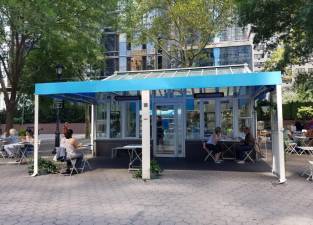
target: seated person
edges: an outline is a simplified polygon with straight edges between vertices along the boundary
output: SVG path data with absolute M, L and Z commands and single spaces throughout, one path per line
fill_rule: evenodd
M 244 128 L 245 138 L 236 148 L 236 154 L 238 161 L 240 164 L 244 163 L 244 159 L 245 155 L 244 153 L 250 151 L 254 148 L 255 142 L 255 141 L 251 133 L 250 128 L 246 127 Z
M 73 133 L 73 130 L 70 129 L 69 128 L 65 134 L 65 138 L 64 147 L 66 148 L 67 156 L 67 171 L 65 172 L 69 173 L 70 171 L 71 163 L 70 159 L 76 159 L 76 163 L 74 167 L 79 168 L 82 162 L 83 157 L 83 153 L 78 150 L 78 148 L 82 145 L 78 143 L 77 139 L 76 139 L 72 137 Z
M 9 157 L 13 157 L 17 150 L 17 148 L 15 144 L 19 142 L 19 139 L 17 135 L 17 131 L 13 128 L 9 130 L 9 135 L 10 133 L 9 137 L 6 138 L 6 141 L 9 143 L 4 145 L 4 150 Z
M 32 130 L 26 130 L 26 134 L 25 138 L 22 139 L 23 142 L 28 142 L 26 143 L 33 144 L 34 143 L 34 139 Z
M 216 131 L 212 134 L 207 142 L 203 144 L 203 148 L 207 150 L 212 150 L 214 154 L 214 159 L 215 163 L 220 163 L 223 161 L 220 159 L 222 151 L 222 147 L 219 141 L 220 141 L 222 136 L 221 133 L 221 129 L 220 127 L 216 127 L 215 130 Z
M 23 142 L 25 142 L 24 145 L 23 149 L 27 150 L 26 151 L 25 153 L 26 155 L 28 151 L 32 151 L 34 147 L 33 144 L 34 146 L 34 142 L 33 131 L 31 129 L 27 129 L 26 131 L 26 135 L 25 138 L 22 139 Z

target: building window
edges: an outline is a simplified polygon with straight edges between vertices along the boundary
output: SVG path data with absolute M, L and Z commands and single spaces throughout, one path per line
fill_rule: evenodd
M 97 114 L 96 112 L 97 117 L 97 121 L 96 125 L 97 127 L 96 132 L 97 130 L 96 137 L 99 138 L 107 138 L 107 103 L 103 104 L 99 104 L 97 107 Z
M 221 101 L 220 105 L 221 111 L 221 125 L 222 133 L 225 135 L 230 137 L 233 136 L 233 111 L 232 102 L 229 100 L 225 100 L 227 101 Z
M 204 137 L 207 138 L 211 135 L 213 134 L 216 124 L 215 106 L 215 100 L 214 100 L 203 101 L 204 124 Z
M 186 138 L 189 139 L 199 139 L 200 137 L 200 102 L 199 100 L 189 99 L 186 102 L 186 126 Z
M 239 99 L 238 102 L 238 120 L 239 136 L 243 138 L 244 138 L 244 136 L 243 132 L 245 127 L 251 127 L 251 123 L 252 119 L 251 115 L 250 104 L 249 99 Z
M 125 117 L 125 137 L 136 137 L 136 102 L 125 102 L 125 110 L 126 108 Z
M 120 102 L 114 101 L 113 100 L 111 104 L 110 119 L 110 137 L 113 138 L 120 138 L 121 136 L 121 122 L 120 124 L 121 118 L 121 111 Z

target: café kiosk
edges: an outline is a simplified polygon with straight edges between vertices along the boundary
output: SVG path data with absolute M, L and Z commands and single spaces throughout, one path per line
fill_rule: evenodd
M 254 107 L 256 101 L 270 91 L 273 100 L 277 105 L 272 117 L 272 136 L 273 162 L 272 171 L 278 178 L 280 182 L 285 182 L 285 166 L 283 140 L 282 105 L 281 85 L 282 81 L 280 72 L 251 72 L 246 64 L 243 65 L 235 65 L 211 67 L 184 68 L 159 70 L 118 72 L 103 80 L 48 83 L 38 83 L 35 87 L 35 132 L 34 175 L 38 174 L 38 120 L 39 96 L 49 96 L 53 98 L 90 104 L 92 109 L 91 128 L 91 140 L 93 148 L 93 156 L 99 156 L 110 157 L 112 148 L 132 144 L 142 144 L 142 163 L 143 179 L 150 179 L 150 154 L 159 157 L 180 157 L 189 160 L 198 159 L 203 154 L 199 149 L 202 140 L 211 135 L 215 127 L 220 126 L 225 136 L 238 137 L 241 127 L 250 126 L 255 135 L 257 117 Z M 157 120 L 159 120 L 162 127 L 162 135 L 158 134 Z

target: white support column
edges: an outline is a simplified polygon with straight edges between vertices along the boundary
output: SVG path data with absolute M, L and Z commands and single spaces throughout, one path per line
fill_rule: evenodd
M 277 157 L 276 160 L 278 160 L 277 165 L 277 171 L 280 183 L 284 183 L 286 181 L 285 168 L 285 156 L 284 152 L 283 133 L 283 122 L 282 103 L 282 86 L 280 85 L 276 85 L 276 92 L 277 112 L 277 123 L 278 127 L 277 131 L 276 144 Z
M 91 125 L 90 136 L 90 140 L 92 155 L 94 158 L 95 154 L 94 142 L 95 132 L 95 107 L 93 103 L 91 106 Z
M 150 179 L 150 95 L 149 91 L 141 91 L 142 105 L 142 179 Z
M 39 135 L 38 131 L 39 115 L 39 96 L 37 95 L 35 95 L 35 102 L 34 119 L 34 170 L 32 176 L 34 176 L 38 175 L 38 158 L 39 140 L 38 135 Z

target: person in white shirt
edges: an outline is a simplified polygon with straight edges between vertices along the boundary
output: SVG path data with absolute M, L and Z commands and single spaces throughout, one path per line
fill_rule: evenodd
M 214 159 L 215 163 L 220 163 L 222 162 L 221 157 L 222 151 L 222 147 L 220 143 L 221 137 L 222 139 L 221 128 L 216 126 L 215 131 L 209 138 L 208 141 L 203 144 L 203 148 L 207 150 L 212 150 L 214 154 Z
M 9 137 L 6 138 L 6 142 L 7 140 L 8 144 L 4 145 L 4 149 L 6 153 L 9 157 L 14 157 L 14 154 L 17 153 L 18 148 L 17 150 L 16 143 L 20 142 L 19 141 L 19 138 L 18 138 L 16 129 L 13 129 L 13 128 L 9 130 L 9 135 L 10 133 Z

